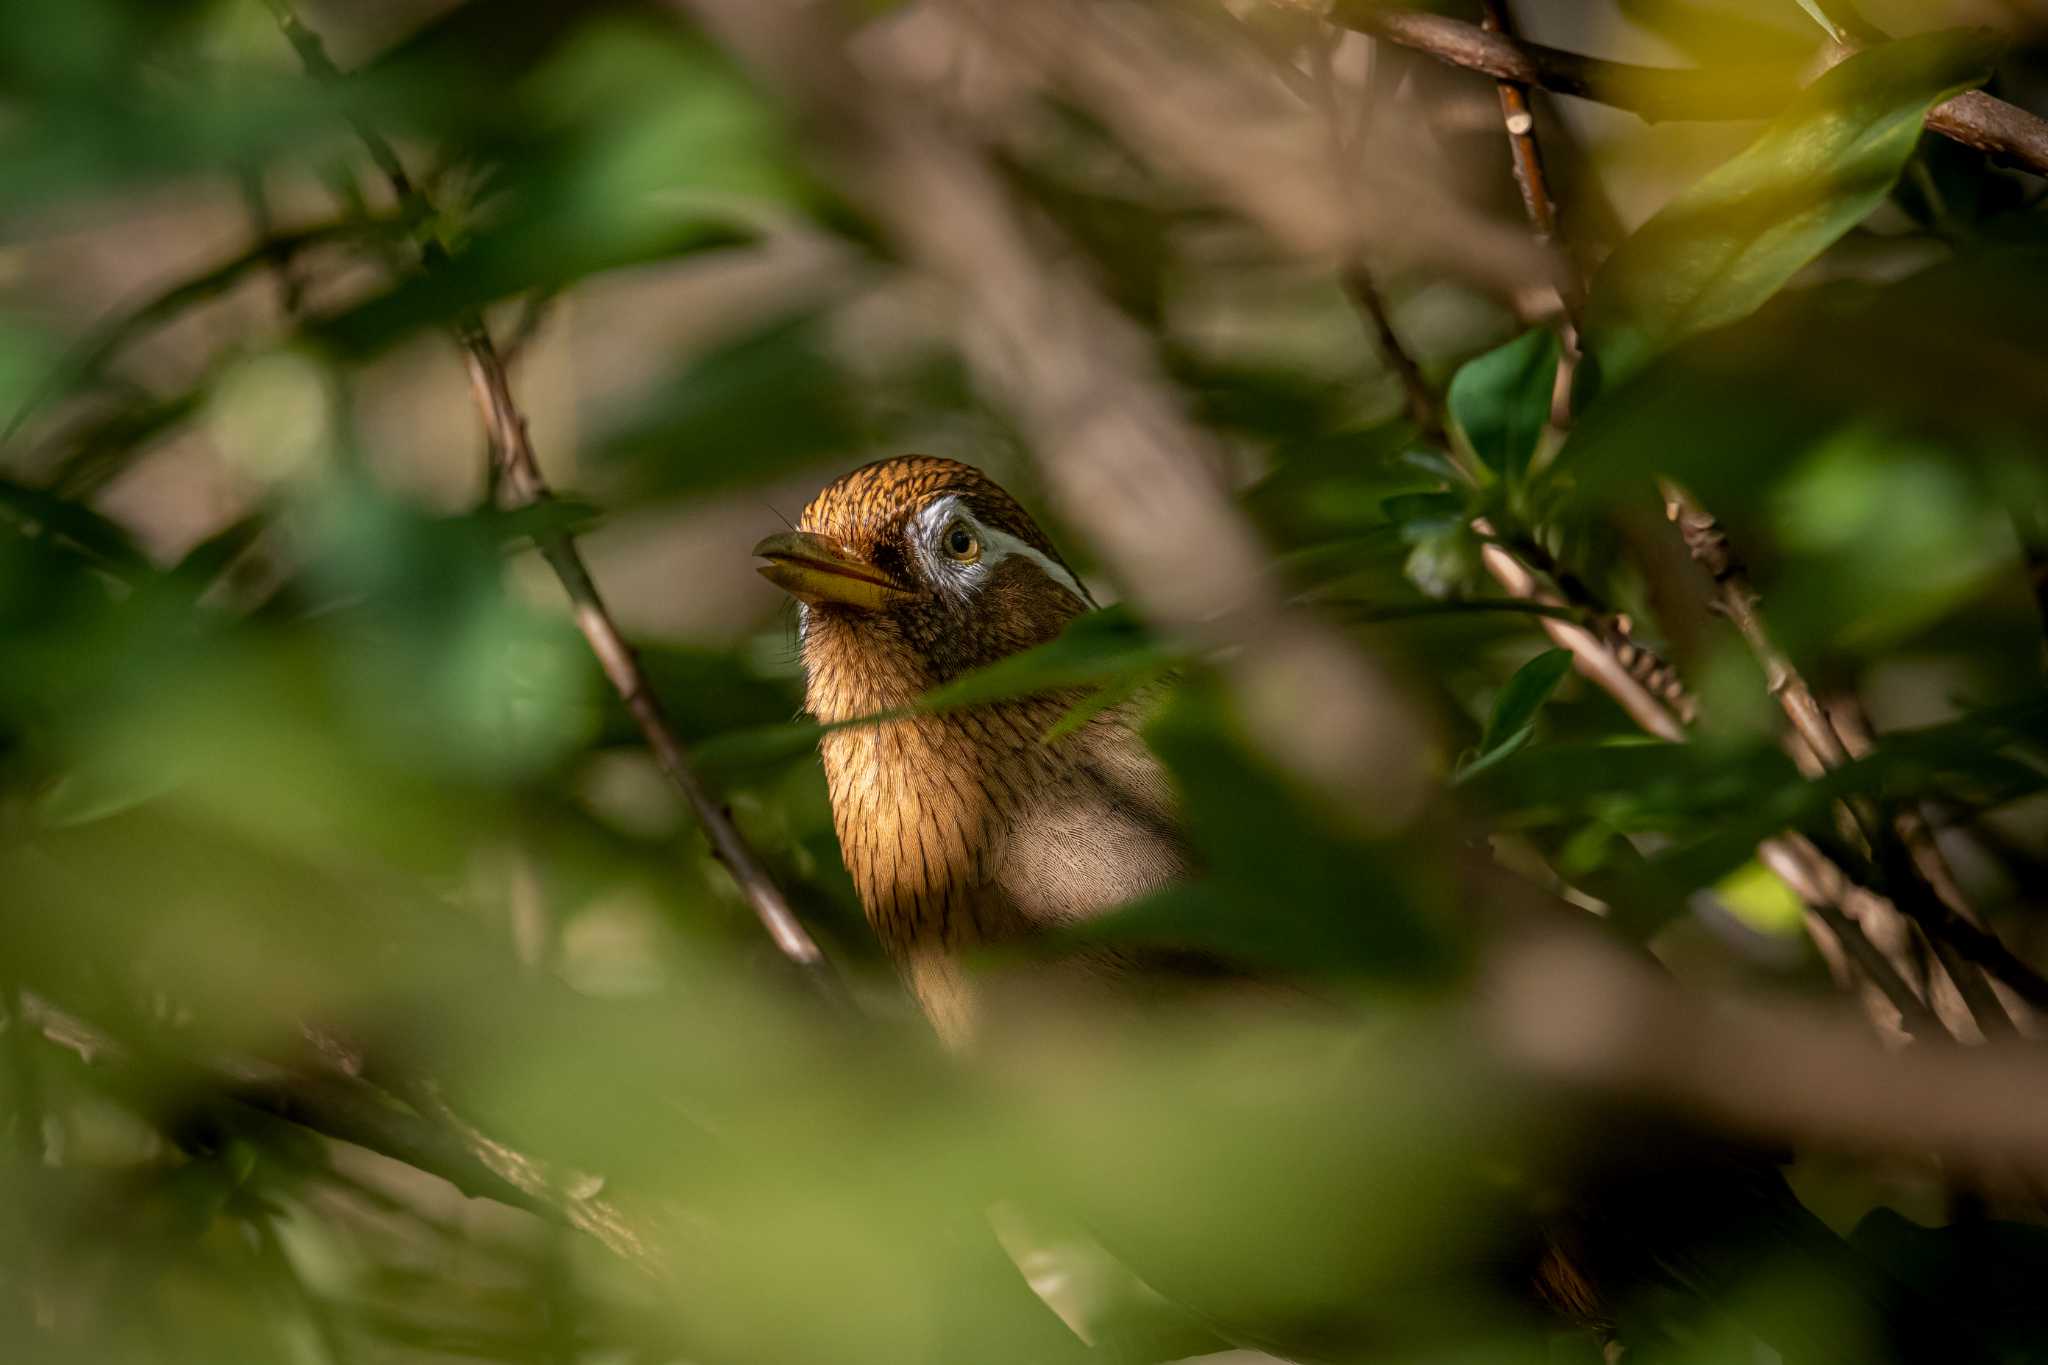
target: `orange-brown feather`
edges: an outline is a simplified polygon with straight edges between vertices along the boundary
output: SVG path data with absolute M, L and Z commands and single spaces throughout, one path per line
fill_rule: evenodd
M 977 950 L 1007 944 L 1152 889 L 1186 870 L 1168 783 L 1121 710 L 1106 713 L 1055 744 L 1042 737 L 1080 695 L 1067 691 L 936 714 L 916 714 L 830 731 L 820 746 L 842 854 L 870 922 L 944 1035 L 961 1039 L 973 1029 L 977 993 L 963 961 Z M 927 691 L 959 674 L 1053 638 L 1085 606 L 1027 556 L 1002 561 L 968 602 L 935 593 L 883 612 L 826 604 L 806 608 L 803 645 L 808 710 L 827 725 L 907 709 Z M 1065 568 L 1041 530 L 1008 494 L 969 465 L 913 455 L 865 466 L 828 485 L 805 510 L 800 529 L 829 537 L 850 553 L 904 576 L 914 560 L 900 538 L 918 510 L 936 498 L 958 496 L 980 522 L 1014 536 Z M 1115 961 L 1112 953 L 1090 957 L 1095 970 Z

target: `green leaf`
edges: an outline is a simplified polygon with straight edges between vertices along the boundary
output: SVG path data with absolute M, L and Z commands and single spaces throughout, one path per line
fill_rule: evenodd
M 1533 736 L 1537 714 L 1571 669 L 1572 657 L 1568 650 L 1548 649 L 1521 666 L 1502 689 L 1488 719 L 1476 757 L 1461 771 L 1459 780 L 1488 768 L 1522 748 Z
M 1097 716 L 1130 700 L 1169 672 L 1171 666 L 1163 662 L 1159 666 L 1138 669 L 1105 685 L 1072 706 L 1041 736 L 1041 742 L 1050 745 L 1080 729 Z
M 1977 30 L 1948 30 L 1887 43 L 1855 55 L 1817 79 L 1751 146 L 1676 198 L 1617 249 L 1594 280 L 1587 311 L 1586 340 L 1601 386 L 1627 378 L 1652 357 L 1688 335 L 1743 318 L 1877 206 L 1890 191 L 1916 144 L 1926 113 L 1933 105 L 1988 78 L 1996 40 Z
M 41 489 L 0 478 L 0 513 L 34 533 L 49 533 L 78 547 L 101 566 L 126 578 L 151 572 L 150 564 L 124 528 L 83 503 Z
M 914 712 L 942 711 L 1058 691 L 1095 688 L 1049 728 L 1043 739 L 1049 744 L 1083 724 L 1094 715 L 1125 700 L 1185 661 L 1181 653 L 1152 638 L 1121 605 L 1078 616 L 1057 638 L 963 676 L 925 694 L 912 708 L 863 716 L 822 727 L 809 719 L 731 727 L 697 744 L 696 754 L 701 766 L 721 777 L 769 768 L 803 755 L 829 730 L 866 726 Z M 697 695 L 692 689 L 682 687 L 676 694 Z
M 1078 617 L 1054 640 L 1014 655 L 934 689 L 920 700 L 920 709 L 946 709 L 1064 689 L 1106 684 L 1136 676 L 1154 676 L 1182 661 L 1179 652 L 1155 639 L 1120 605 Z
M 1381 504 L 1382 515 L 1397 527 L 1403 540 L 1413 544 L 1423 544 L 1463 530 L 1469 519 L 1464 497 L 1454 491 L 1401 494 L 1387 498 Z
M 1515 483 L 1524 475 L 1547 425 L 1561 350 L 1555 333 L 1540 327 L 1463 365 L 1452 379 L 1447 396 L 1451 415 L 1474 451 L 1489 468 Z
M 1184 685 L 1149 726 L 1145 737 L 1172 772 L 1181 793 L 1185 832 L 1204 875 L 1072 926 L 1074 939 L 1201 953 L 1234 965 L 1274 967 L 1319 975 L 1422 976 L 1446 966 L 1456 953 L 1444 926 L 1430 918 L 1394 847 L 1359 840 L 1331 824 L 1329 813 L 1292 786 L 1244 743 L 1231 711 L 1213 686 L 1198 677 Z
M 750 328 L 691 358 L 680 371 L 627 411 L 598 419 L 601 430 L 595 462 L 609 473 L 624 472 L 632 477 L 632 491 L 641 496 L 693 495 L 860 447 L 866 439 L 852 383 L 828 345 L 824 314 L 808 305 Z M 746 451 L 744 463 L 730 458 L 733 451 Z
M 1553 649 L 1541 653 L 1518 669 L 1503 689 L 1494 706 L 1485 731 L 1481 747 L 1491 748 L 1510 735 L 1531 725 L 1537 713 L 1570 671 L 1571 656 L 1568 650 Z

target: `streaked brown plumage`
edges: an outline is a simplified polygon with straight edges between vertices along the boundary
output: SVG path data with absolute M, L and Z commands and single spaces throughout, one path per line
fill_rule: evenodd
M 990 982 L 967 971 L 968 955 L 1098 911 L 1174 880 L 1188 868 L 1168 781 L 1119 708 L 1051 744 L 1043 736 L 1076 697 L 1058 693 L 829 731 L 821 745 L 841 851 L 870 921 L 941 1034 L 957 1044 L 971 1038 L 986 1011 Z M 826 725 L 900 709 L 954 677 L 1051 639 L 1094 603 L 1036 524 L 1005 491 L 971 466 L 932 457 L 907 456 L 866 465 L 827 485 L 805 510 L 797 532 L 769 538 L 756 550 L 772 561 L 762 572 L 803 600 L 802 647 L 808 711 Z M 1103 952 L 1069 962 L 1068 981 L 1118 970 L 1119 959 Z

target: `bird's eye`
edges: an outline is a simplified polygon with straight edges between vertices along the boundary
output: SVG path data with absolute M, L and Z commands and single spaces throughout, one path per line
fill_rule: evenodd
M 943 549 L 951 559 L 964 563 L 972 563 L 981 556 L 981 542 L 965 523 L 955 522 L 946 532 L 942 540 Z

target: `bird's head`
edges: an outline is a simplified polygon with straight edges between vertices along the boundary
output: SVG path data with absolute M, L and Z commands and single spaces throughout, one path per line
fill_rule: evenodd
M 802 602 L 804 658 L 815 713 L 832 720 L 818 705 L 821 675 L 838 691 L 859 692 L 847 704 L 898 705 L 926 688 L 1056 636 L 1068 620 L 1095 605 L 1081 583 L 1018 501 L 977 469 L 955 461 L 912 454 L 868 464 L 828 484 L 804 510 L 798 529 L 764 538 L 753 552 L 769 561 L 759 572 Z

